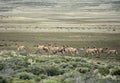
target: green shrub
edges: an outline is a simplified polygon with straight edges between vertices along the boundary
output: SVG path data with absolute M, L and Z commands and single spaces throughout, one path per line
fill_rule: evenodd
M 97 62 L 97 64 L 101 64 L 101 62 Z
M 102 75 L 108 75 L 109 73 L 109 69 L 107 68 L 99 68 L 99 73 Z
M 72 68 L 76 68 L 77 67 L 77 63 L 73 62 L 70 64 L 74 67 Z
M 60 66 L 61 68 L 65 68 L 69 65 L 66 63 L 61 63 Z
M 1 71 L 4 67 L 4 66 L 1 62 L 0 64 L 0 69 Z
M 29 80 L 34 78 L 34 75 L 30 73 L 24 72 L 20 72 L 22 73 L 18 73 L 17 75 L 19 78 L 20 79 L 25 80 Z
M 54 63 L 58 64 L 62 63 L 66 63 L 66 60 L 65 59 L 61 59 L 57 58 L 58 59 L 54 59 Z
M 91 65 L 87 63 L 80 63 L 78 64 L 82 67 L 86 67 L 91 68 Z
M 119 75 L 120 77 L 120 69 L 114 69 L 111 71 L 111 75 Z
M 81 74 L 77 71 L 70 71 L 66 73 L 64 73 L 64 78 L 73 78 L 80 75 Z
M 44 68 L 38 66 L 35 66 L 31 67 L 25 71 L 33 73 L 34 75 L 47 74 Z
M 11 59 L 6 59 L 8 60 L 4 61 L 4 64 L 8 66 L 8 67 L 13 69 L 16 70 L 23 68 L 28 66 L 30 64 L 27 62 L 23 60 L 25 59 L 17 58 L 9 58 Z
M 114 68 L 114 65 L 109 64 L 107 67 L 109 69 Z
M 46 60 L 37 58 L 35 59 L 37 63 L 41 63 L 46 62 Z
M 91 70 L 88 68 L 81 68 L 83 67 L 77 69 L 79 72 L 84 74 L 85 73 L 89 72 Z
M 46 68 L 45 69 L 48 76 L 53 76 L 60 75 L 64 73 L 65 72 L 58 67 L 53 66 L 49 66 Z
M 10 77 L 4 77 L 0 76 L 0 83 L 12 83 L 12 78 Z
M 81 62 L 85 63 L 86 61 L 80 58 L 76 58 L 75 61 L 77 62 Z
M 93 65 L 95 66 L 92 68 L 97 69 L 100 67 L 98 65 Z
M 41 79 L 45 79 L 49 76 L 42 74 L 41 74 L 40 77 Z
M 72 69 L 76 68 L 74 67 L 72 67 L 74 66 L 70 64 L 67 66 L 67 68 Z
M 41 80 L 41 78 L 40 77 L 36 77 L 35 80 L 36 82 L 40 82 Z

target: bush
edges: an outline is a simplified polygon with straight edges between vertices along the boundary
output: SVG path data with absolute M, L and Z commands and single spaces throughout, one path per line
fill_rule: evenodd
M 45 79 L 49 76 L 42 74 L 41 74 L 40 77 L 41 79 Z
M 111 75 L 120 75 L 120 69 L 115 69 L 111 71 Z
M 108 75 L 109 73 L 109 69 L 107 68 L 99 68 L 99 73 L 102 75 Z
M 89 72 L 91 70 L 88 68 L 79 68 L 78 70 L 79 72 L 84 74 L 85 73 Z
M 70 64 L 74 67 L 72 68 L 76 68 L 77 67 L 77 63 L 73 62 Z
M 12 78 L 10 77 L 4 77 L 0 76 L 0 83 L 12 83 Z
M 16 70 L 23 68 L 28 66 L 30 64 L 27 62 L 23 60 L 25 59 L 15 58 L 9 58 L 11 59 L 6 59 L 8 60 L 4 61 L 4 64 L 8 66 L 8 67 L 13 69 Z
M 18 75 L 19 79 L 25 80 L 29 80 L 34 78 L 34 75 L 30 73 L 24 72 L 16 74 Z
M 1 71 L 4 67 L 4 65 L 0 63 L 0 69 Z
M 114 65 L 108 65 L 107 68 L 109 69 L 114 68 Z
M 53 76 L 60 75 L 64 73 L 65 72 L 58 67 L 53 66 L 49 66 L 46 68 L 45 69 L 48 76 Z
M 69 65 L 66 63 L 61 63 L 60 66 L 61 68 L 65 68 Z
M 36 77 L 35 80 L 37 83 L 41 81 L 41 78 L 40 77 Z
M 81 74 L 77 71 L 70 71 L 64 74 L 64 78 L 73 78 L 80 75 Z
M 33 73 L 34 75 L 47 74 L 44 68 L 36 66 L 32 66 L 34 67 L 31 67 L 25 71 Z
M 70 64 L 67 66 L 67 69 L 74 69 L 76 67 L 72 67 L 74 66 Z

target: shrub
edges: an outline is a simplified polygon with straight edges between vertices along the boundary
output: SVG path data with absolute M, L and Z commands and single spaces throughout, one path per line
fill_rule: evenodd
M 66 63 L 61 63 L 60 66 L 61 68 L 65 68 L 69 65 Z
M 36 66 L 32 66 L 34 67 L 31 67 L 25 71 L 33 73 L 35 75 L 46 74 L 46 72 L 44 68 Z
M 102 75 L 108 75 L 109 73 L 109 69 L 107 68 L 99 68 L 99 73 Z
M 88 68 L 80 68 L 77 70 L 81 73 L 86 73 L 90 71 L 90 69 Z
M 18 73 L 17 75 L 19 78 L 20 79 L 25 80 L 29 80 L 34 78 L 34 75 L 30 73 L 24 72 L 20 72 L 22 73 Z
M 97 62 L 97 64 L 101 64 L 101 62 Z
M 41 81 L 41 78 L 40 77 L 36 77 L 35 80 L 37 83 Z
M 42 74 L 41 74 L 40 77 L 41 79 L 45 79 L 49 76 Z
M 65 59 L 61 59 L 57 58 L 58 59 L 54 59 L 54 63 L 58 64 L 62 63 L 66 63 L 67 61 Z
M 0 83 L 12 83 L 12 78 L 10 77 L 4 77 L 0 76 Z
M 73 65 L 70 64 L 66 67 L 69 69 L 74 69 Z
M 77 71 L 70 71 L 64 74 L 64 78 L 73 78 L 80 75 L 81 74 Z
M 98 65 L 94 65 L 93 69 L 98 69 L 99 68 Z
M 4 67 L 4 65 L 0 63 L 0 69 L 1 71 Z
M 60 75 L 64 73 L 65 72 L 58 67 L 53 66 L 49 66 L 46 68 L 45 69 L 48 76 L 53 76 Z
M 15 58 L 11 58 L 9 59 L 3 62 L 5 62 L 5 66 L 6 65 L 11 68 L 15 70 L 17 70 L 28 66 L 30 64 L 27 62 L 23 60 L 25 59 Z
M 106 67 L 109 69 L 114 68 L 114 65 L 111 65 L 111 64 Z
M 111 75 L 120 75 L 120 69 L 114 69 L 111 71 Z
M 82 67 L 86 67 L 91 68 L 91 65 L 87 63 L 80 63 L 78 64 Z
M 76 68 L 77 67 L 77 63 L 73 62 L 70 64 L 74 67 L 72 68 Z

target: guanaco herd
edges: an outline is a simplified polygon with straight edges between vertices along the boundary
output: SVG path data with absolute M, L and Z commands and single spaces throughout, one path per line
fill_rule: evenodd
M 64 54 L 65 53 L 74 54 L 78 54 L 79 52 L 79 50 L 83 50 L 86 54 L 95 55 L 100 55 L 104 53 L 110 54 L 114 54 L 117 55 L 118 53 L 119 52 L 115 49 L 101 48 L 95 48 L 97 47 L 89 48 L 91 47 L 84 48 L 86 47 L 80 48 L 76 48 L 68 46 L 62 45 L 64 46 L 59 46 L 53 45 L 49 44 L 51 45 L 37 45 L 33 46 L 35 47 L 35 53 L 37 54 L 38 53 L 42 53 L 43 50 L 44 52 L 53 54 L 60 53 Z M 25 47 L 27 46 L 22 45 L 17 45 L 17 51 L 20 51 L 28 49 Z

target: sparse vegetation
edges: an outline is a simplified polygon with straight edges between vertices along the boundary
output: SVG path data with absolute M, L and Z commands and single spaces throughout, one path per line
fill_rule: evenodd
M 1 43 L 0 50 L 0 78 L 2 82 L 6 81 L 6 83 L 48 83 L 65 83 L 84 82 L 88 83 L 88 81 L 92 83 L 107 83 L 107 81 L 109 81 L 113 83 L 118 83 L 120 82 L 119 78 L 120 74 L 119 75 L 120 69 L 119 71 L 120 66 L 119 63 L 120 57 L 118 54 L 117 56 L 113 54 L 109 55 L 108 55 L 104 53 L 101 55 L 91 55 L 89 54 L 85 55 L 84 51 L 79 50 L 79 53 L 74 56 L 70 54 L 64 53 L 66 54 L 50 54 L 45 52 L 41 53 L 35 54 L 35 50 L 34 45 L 39 44 L 43 44 L 50 43 L 54 44 L 55 43 L 59 46 L 66 45 L 78 48 L 86 47 L 90 46 L 91 47 L 95 46 L 96 47 L 103 47 L 114 48 L 119 49 L 120 43 L 119 34 L 97 34 L 97 35 L 93 33 L 31 33 L 19 33 L 15 32 L 13 33 L 7 32 L 5 33 L 0 33 L 0 43 Z M 21 51 L 17 51 L 16 47 L 16 43 L 21 45 L 25 45 L 27 48 L 27 50 Z M 118 49 L 118 53 L 119 55 L 119 51 Z M 7 82 L 7 81 L 9 81 L 11 82 Z

